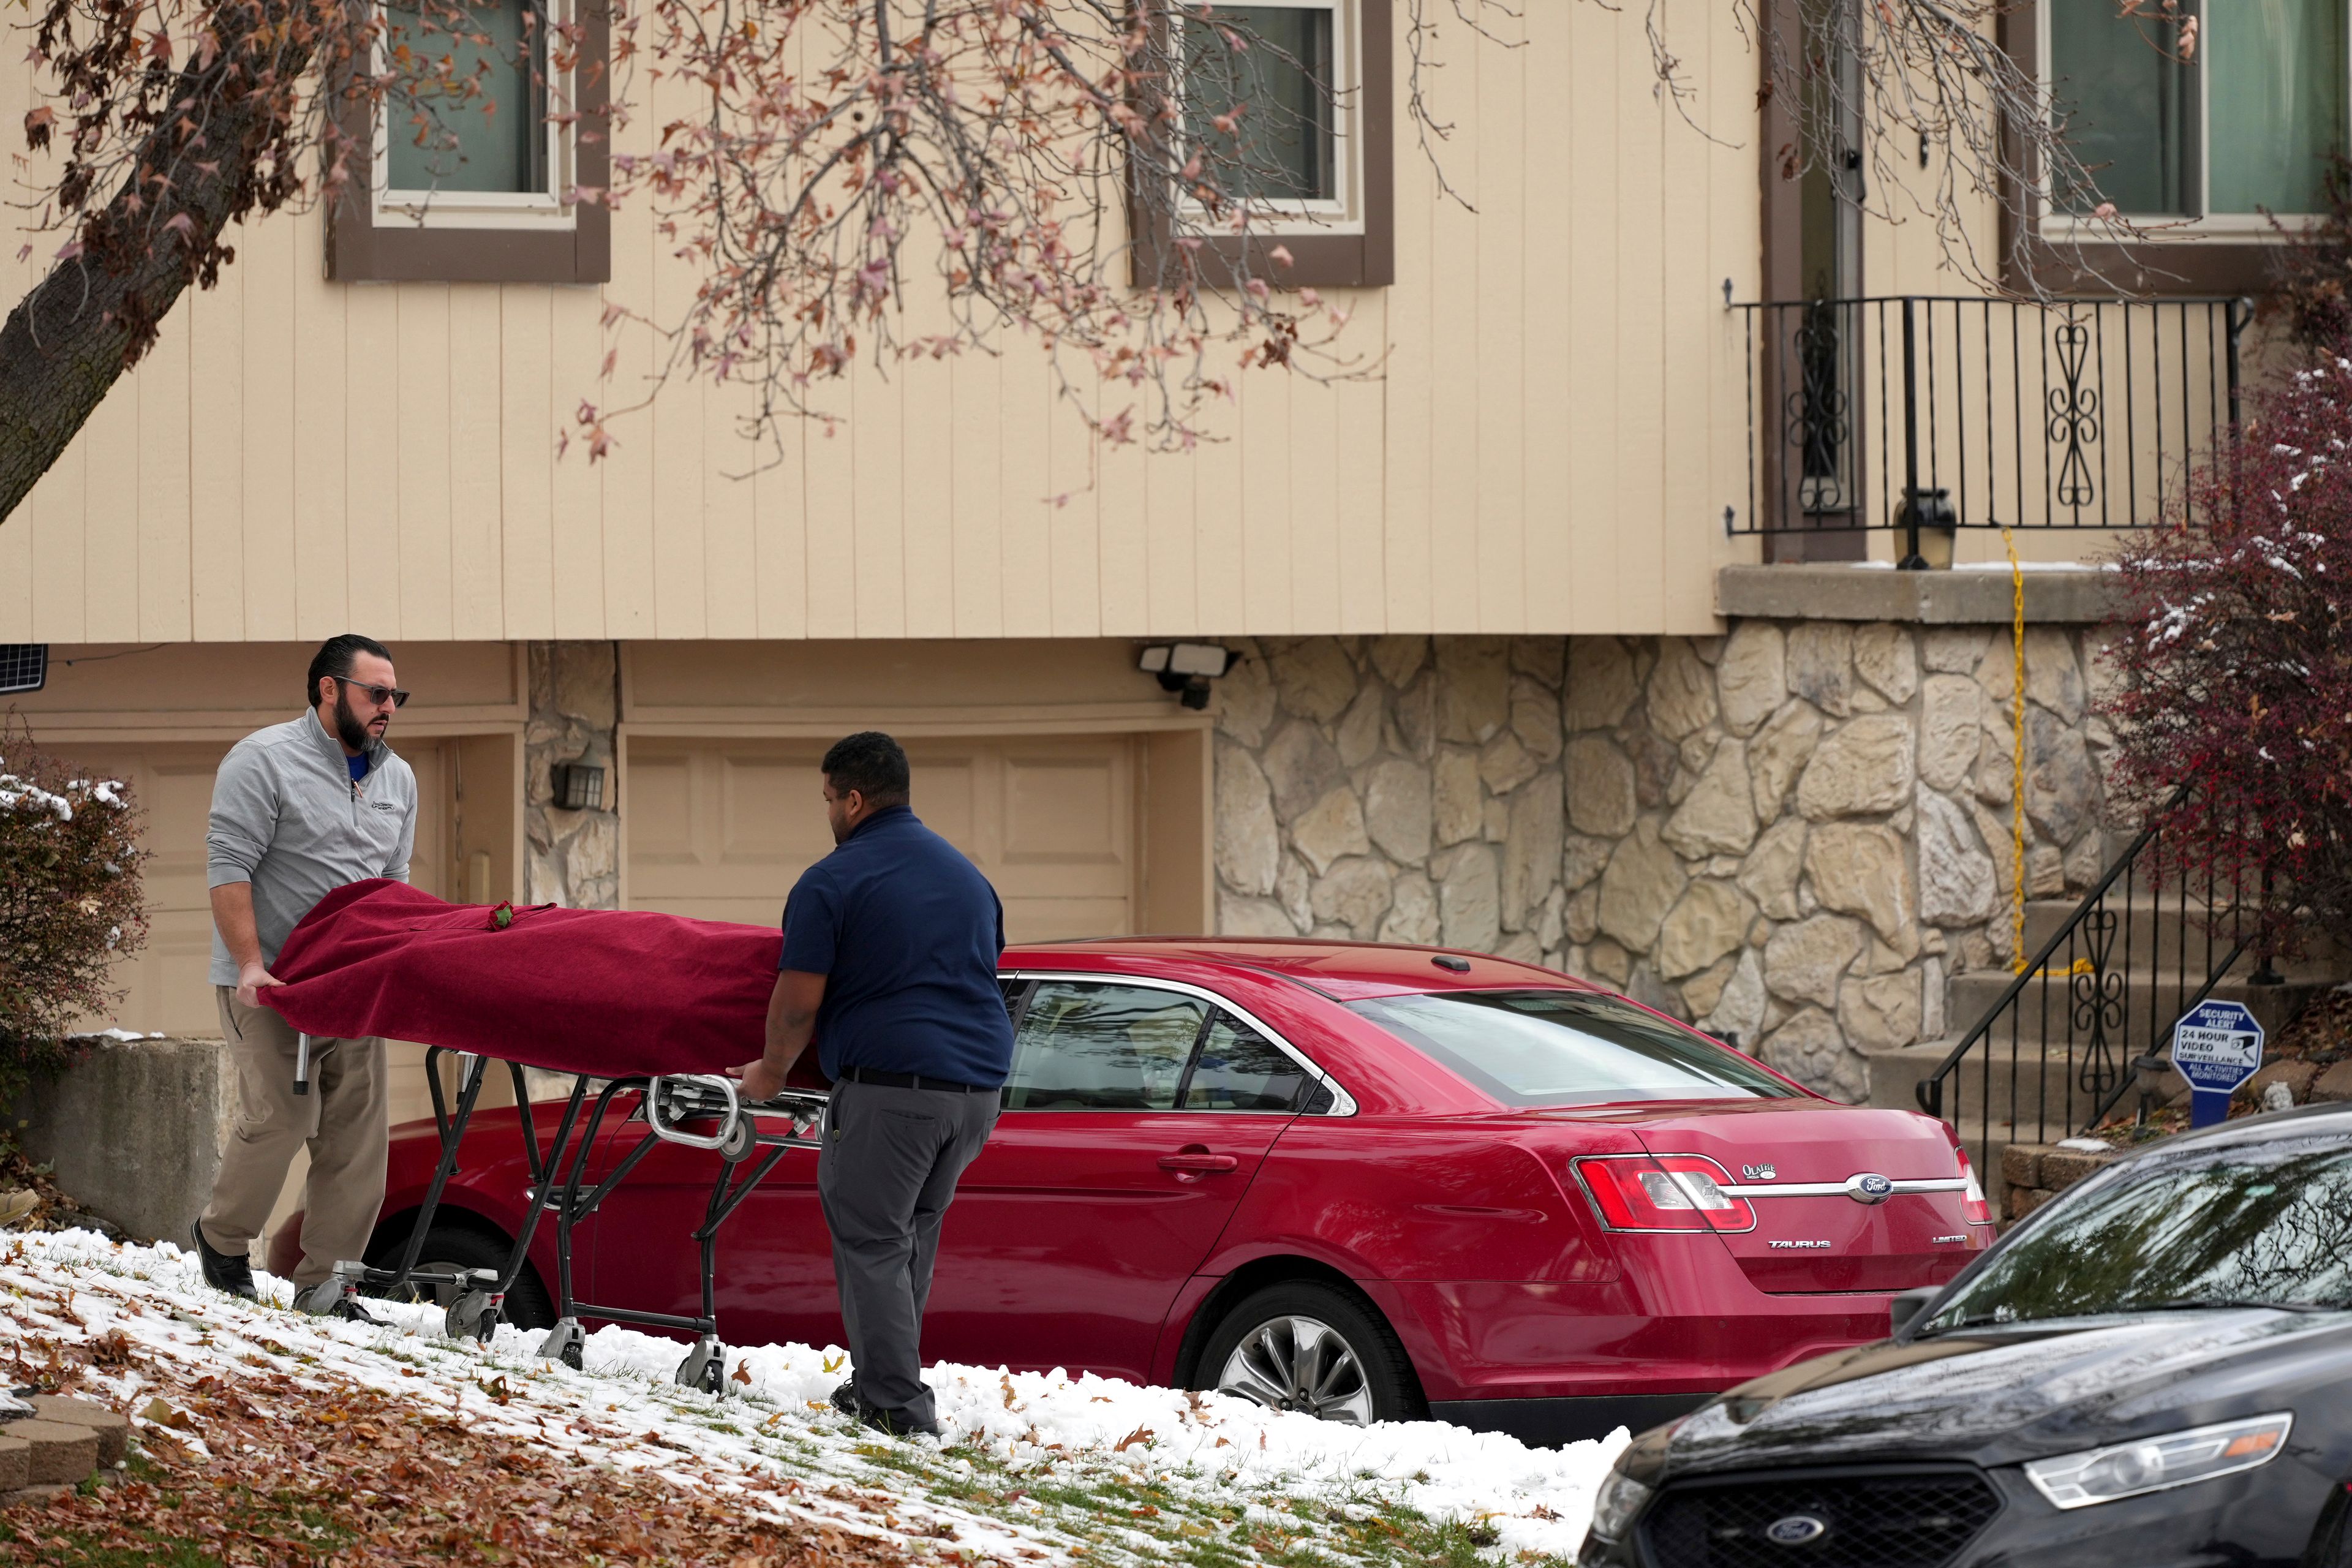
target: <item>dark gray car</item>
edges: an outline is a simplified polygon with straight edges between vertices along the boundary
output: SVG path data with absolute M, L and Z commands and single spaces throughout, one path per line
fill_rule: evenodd
M 2312 1107 L 2177 1137 L 2109 1167 L 2026 1219 L 1946 1287 L 1897 1299 L 1890 1340 L 1809 1361 L 1738 1387 L 1633 1443 L 1601 1489 L 1580 1568 L 2352 1568 L 2346 1515 L 2352 1500 L 2352 1107 Z

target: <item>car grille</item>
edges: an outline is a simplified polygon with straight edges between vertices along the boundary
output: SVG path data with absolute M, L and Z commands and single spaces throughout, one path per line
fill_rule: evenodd
M 1693 1482 L 1671 1486 L 1641 1526 L 1649 1561 L 1659 1568 L 1938 1568 L 1955 1559 L 2001 1510 L 2001 1498 L 1980 1474 L 1968 1470 L 1844 1472 Z

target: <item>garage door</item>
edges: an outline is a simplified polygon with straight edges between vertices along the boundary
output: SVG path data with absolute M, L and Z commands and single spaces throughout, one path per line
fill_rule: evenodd
M 1129 737 L 1055 737 L 1029 740 L 908 742 L 917 815 L 969 856 L 994 884 L 1005 907 L 1008 935 L 1014 942 L 1129 933 L 1134 929 L 1137 891 L 1135 742 Z M 635 737 L 619 803 L 628 841 L 629 901 L 635 908 L 759 924 L 773 924 L 799 873 L 833 847 L 821 804 L 823 742 L 746 741 Z
M 54 748 L 84 773 L 124 780 L 145 817 L 143 889 L 149 908 L 150 933 L 146 948 L 117 967 L 114 983 L 127 993 L 121 1003 L 88 1026 L 113 1024 L 128 1029 L 215 1038 L 221 1033 L 209 971 L 211 931 L 205 838 L 214 778 L 227 742 L 149 743 L 145 745 L 62 743 Z M 415 885 L 442 895 L 446 819 L 444 743 L 424 742 L 394 746 L 416 773 L 421 806 L 411 873 Z

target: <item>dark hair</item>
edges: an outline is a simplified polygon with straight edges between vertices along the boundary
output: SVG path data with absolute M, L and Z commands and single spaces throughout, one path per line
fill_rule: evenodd
M 320 705 L 319 681 L 325 677 L 349 678 L 355 665 L 356 658 L 362 653 L 391 660 L 389 648 L 373 639 L 355 633 L 345 633 L 331 637 L 321 644 L 309 668 L 305 706 L 315 708 Z
M 870 806 L 907 804 L 910 790 L 910 768 L 903 749 L 890 735 L 877 731 L 865 731 L 847 736 L 832 746 L 822 759 L 821 770 L 837 793 L 859 792 Z

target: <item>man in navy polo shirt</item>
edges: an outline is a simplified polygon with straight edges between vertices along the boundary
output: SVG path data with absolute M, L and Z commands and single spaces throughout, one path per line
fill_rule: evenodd
M 862 731 L 839 742 L 823 757 L 824 801 L 837 848 L 802 875 L 785 904 L 780 972 L 767 1016 L 765 1054 L 741 1072 L 746 1099 L 772 1098 L 814 1035 L 832 1090 L 816 1178 L 829 1231 L 854 1376 L 834 1391 L 834 1405 L 886 1434 L 938 1433 L 934 1396 L 920 1377 L 919 1334 L 943 1217 L 961 1173 L 982 1149 L 996 1119 L 1013 1041 L 995 971 L 1004 945 L 1002 905 L 987 879 L 957 849 L 921 824 L 909 809 L 910 771 L 904 751 L 887 734 Z

